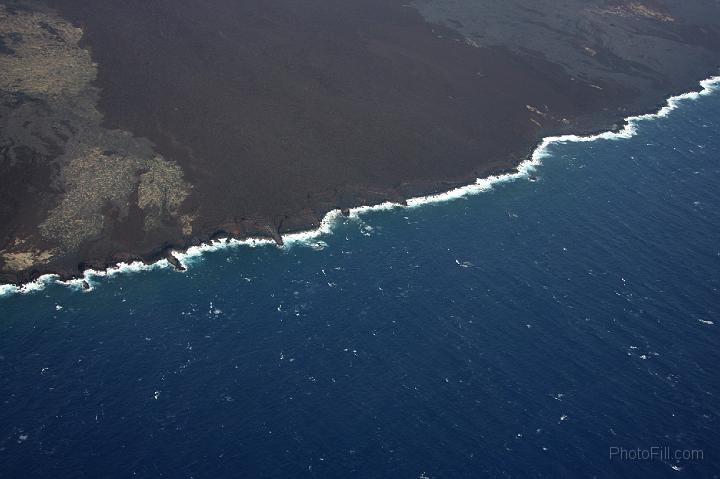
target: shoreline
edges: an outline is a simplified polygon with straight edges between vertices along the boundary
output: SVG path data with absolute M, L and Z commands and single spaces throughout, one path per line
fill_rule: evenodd
M 326 212 L 317 228 L 282 234 L 278 239 L 255 237 L 251 236 L 240 239 L 229 237 L 215 239 L 195 245 L 191 245 L 181 252 L 172 248 L 164 249 L 158 256 L 167 256 L 156 260 L 124 262 L 109 264 L 100 269 L 88 268 L 77 274 L 66 277 L 61 274 L 49 272 L 40 274 L 33 281 L 0 284 L 0 297 L 29 293 L 42 290 L 47 284 L 58 284 L 87 291 L 92 291 L 93 278 L 111 276 L 122 273 L 145 271 L 169 267 L 186 269 L 191 266 L 192 260 L 208 252 L 230 247 L 243 246 L 253 247 L 275 245 L 280 249 L 289 248 L 296 244 L 309 245 L 323 235 L 332 233 L 333 226 L 343 217 L 357 218 L 362 214 L 399 208 L 415 208 L 423 205 L 450 201 L 489 190 L 496 184 L 527 177 L 549 156 L 547 149 L 551 144 L 574 142 L 588 142 L 605 139 L 610 140 L 627 139 L 636 135 L 638 122 L 666 117 L 669 113 L 678 108 L 683 101 L 698 99 L 720 89 L 720 74 L 699 81 L 699 88 L 666 98 L 664 105 L 655 112 L 628 116 L 617 130 L 606 130 L 593 134 L 581 136 L 571 134 L 545 137 L 536 144 L 528 158 L 522 161 L 509 172 L 475 179 L 472 183 L 443 192 L 407 198 L 404 203 L 386 201 L 375 205 L 362 205 L 345 210 L 335 209 Z M 174 257 L 177 261 L 168 260 L 167 255 Z

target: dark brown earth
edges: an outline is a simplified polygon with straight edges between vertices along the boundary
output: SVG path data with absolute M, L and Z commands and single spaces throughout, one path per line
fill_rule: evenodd
M 716 74 L 720 59 L 720 3 L 713 0 L 660 1 L 422 0 L 408 4 L 399 0 L 125 0 L 61 0 L 0 2 L 0 282 L 25 282 L 47 271 L 73 277 L 85 269 L 133 259 L 154 260 L 172 248 L 181 248 L 220 236 L 269 236 L 316 226 L 327 211 L 440 191 L 472 182 L 475 178 L 511 169 L 528 156 L 542 136 L 573 132 L 579 134 L 617 127 L 627 115 L 655 110 L 670 95 L 696 88 L 699 80 Z

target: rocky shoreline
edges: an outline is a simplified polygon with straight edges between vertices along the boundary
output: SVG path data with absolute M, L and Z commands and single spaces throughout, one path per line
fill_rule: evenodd
M 667 97 L 697 89 L 697 81 L 717 73 L 720 62 L 720 6 L 704 0 L 678 5 L 663 1 L 633 2 L 625 1 L 569 2 L 553 16 L 527 10 L 522 0 L 510 1 L 488 13 L 488 5 L 448 0 L 425 0 L 409 6 L 392 2 L 341 3 L 333 8 L 318 0 L 299 13 L 291 1 L 235 3 L 228 0 L 214 0 L 212 12 L 165 2 L 128 6 L 109 1 L 81 2 L 51 0 L 0 2 L 0 82 L 0 284 L 23 284 L 52 273 L 63 280 L 81 278 L 85 269 L 104 270 L 121 262 L 167 260 L 176 267 L 183 266 L 170 254 L 219 238 L 265 238 L 282 245 L 283 235 L 317 228 L 327 213 L 439 193 L 471 184 L 479 178 L 510 172 L 528 158 L 545 137 L 568 134 L 585 135 L 622 128 L 626 117 L 657 111 Z M 564 17 L 578 20 L 561 38 L 537 33 L 563 25 Z M 508 28 L 497 31 L 487 24 L 492 17 Z M 535 44 L 522 44 L 519 29 Z M 553 11 L 553 2 L 541 2 L 545 11 Z
M 82 288 L 86 290 L 92 289 L 85 276 L 86 271 L 94 271 L 102 274 L 123 264 L 140 263 L 148 267 L 164 259 L 175 271 L 185 271 L 186 267 L 177 256 L 178 253 L 184 254 L 191 248 L 210 244 L 216 241 L 245 240 L 271 241 L 278 247 L 284 247 L 283 236 L 317 231 L 328 214 L 339 209 L 333 207 L 324 213 L 321 221 L 314 221 L 304 226 L 286 230 L 273 230 L 268 227 L 265 234 L 261 231 L 243 236 L 233 235 L 225 229 L 217 229 L 206 235 L 206 239 L 195 239 L 176 244 L 167 244 L 156 251 L 143 255 L 118 257 L 117 260 L 95 262 L 91 261 L 78 264 L 77 270 L 36 270 L 28 272 L 25 277 L 13 277 L 4 285 L 19 287 L 32 283 L 47 275 L 54 276 L 57 281 L 64 282 L 82 280 Z M 390 202 L 398 207 L 407 207 L 409 199 L 433 196 L 475 184 L 481 177 L 448 186 L 447 182 L 428 190 L 421 190 L 414 196 L 401 197 L 397 199 L 379 201 L 372 204 L 359 204 L 340 209 L 340 214 L 345 217 L 350 217 L 352 208 L 373 207 Z M 618 132 L 628 123 L 624 121 L 620 123 L 616 123 L 609 129 L 586 130 L 578 133 L 579 136 L 593 136 L 608 132 Z M 518 173 L 517 164 L 515 167 L 499 169 L 488 173 L 484 178 Z M 541 139 L 532 149 L 525 161 L 540 147 L 543 142 Z M 667 104 L 662 102 L 652 112 L 657 112 Z M 535 177 L 530 175 L 527 180 L 536 181 Z M 652 114 L 651 111 L 637 115 Z M 702 90 L 698 89 L 688 92 L 698 92 Z

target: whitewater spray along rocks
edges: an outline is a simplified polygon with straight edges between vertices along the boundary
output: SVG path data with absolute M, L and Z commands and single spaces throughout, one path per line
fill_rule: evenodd
M 533 152 L 530 158 L 520 163 L 514 172 L 477 179 L 474 183 L 438 194 L 409 198 L 404 205 L 398 203 L 386 202 L 377 205 L 359 206 L 349 210 L 349 218 L 356 219 L 366 213 L 403 208 L 414 208 L 428 204 L 445 202 L 488 191 L 496 184 L 527 177 L 541 164 L 543 159 L 549 156 L 549 147 L 554 144 L 560 144 L 574 142 L 591 142 L 599 140 L 618 140 L 632 138 L 637 132 L 637 128 L 641 122 L 665 117 L 687 100 L 696 100 L 720 89 L 720 75 L 700 81 L 701 90 L 670 97 L 665 105 L 658 112 L 627 117 L 624 126 L 617 131 L 609 131 L 587 136 L 568 135 L 547 137 L 543 139 Z M 156 262 L 149 264 L 138 261 L 130 263 L 120 263 L 103 271 L 89 269 L 83 272 L 82 277 L 64 281 L 59 280 L 57 275 L 49 274 L 41 276 L 34 281 L 19 285 L 8 284 L 0 285 L 0 297 L 11 294 L 27 294 L 44 289 L 46 285 L 55 283 L 90 292 L 96 278 L 112 276 L 118 274 L 173 267 L 165 258 Z M 215 240 L 172 253 L 185 268 L 190 267 L 193 261 L 199 258 L 205 253 L 231 247 L 247 246 L 254 247 L 275 245 L 275 241 L 263 238 L 254 238 L 238 239 L 229 238 Z M 325 215 L 317 229 L 287 234 L 282 236 L 283 243 L 282 248 L 289 248 L 298 245 L 315 246 L 321 237 L 332 233 L 333 228 L 344 216 L 340 210 L 332 210 Z M 90 285 L 89 289 L 82 288 L 85 284 Z

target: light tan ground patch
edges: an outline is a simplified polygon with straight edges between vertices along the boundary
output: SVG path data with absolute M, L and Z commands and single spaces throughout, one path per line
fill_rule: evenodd
M 193 232 L 193 224 L 196 218 L 196 215 L 181 215 L 179 219 L 182 229 L 182 233 L 186 236 L 190 236 Z
M 45 95 L 51 97 L 62 95 L 76 95 L 87 87 L 95 77 L 96 66 L 91 59 L 90 52 L 77 46 L 82 36 L 82 31 L 55 15 L 41 10 L 11 12 L 5 5 L 0 5 L 0 27 L 6 47 L 15 52 L 11 55 L 0 55 L 0 84 L 4 90 L 34 95 Z
M 57 240 L 70 249 L 77 248 L 85 239 L 95 237 L 101 233 L 104 226 L 102 207 L 109 202 L 120 207 L 121 216 L 128 215 L 129 197 L 137 188 L 138 194 L 138 206 L 146 212 L 145 223 L 146 232 L 160 226 L 163 216 L 177 217 L 180 206 L 189 193 L 189 186 L 183 179 L 181 167 L 158 157 L 147 160 L 131 155 L 107 154 L 96 146 L 75 153 L 64 171 L 66 192 L 58 206 L 51 211 L 48 218 L 39 226 L 45 238 Z
M 84 239 L 96 236 L 102 232 L 103 222 L 102 208 L 106 201 L 117 203 L 125 202 L 135 186 L 129 179 L 133 178 L 136 162 L 117 156 L 105 156 L 99 148 L 90 148 L 82 153 L 76 153 L 64 170 L 65 184 L 65 193 L 60 202 L 50 213 L 48 217 L 40 226 L 40 231 L 46 238 L 58 241 L 67 249 L 76 249 Z
M 633 2 L 626 5 L 622 5 L 600 10 L 599 13 L 604 14 L 610 14 L 624 16 L 633 16 L 646 18 L 662 22 L 674 22 L 675 18 L 667 14 L 639 2 Z
M 21 271 L 29 269 L 36 265 L 47 263 L 54 256 L 51 250 L 42 251 L 36 250 L 30 250 L 32 251 L 16 252 L 3 252 L 0 256 L 3 260 L 6 268 L 15 271 Z
M 9 52 L 0 54 L 0 93 L 9 94 L 22 93 L 46 105 L 48 118 L 62 120 L 65 134 L 62 145 L 63 154 L 58 157 L 59 173 L 54 180 L 62 189 L 62 194 L 39 227 L 41 237 L 59 245 L 57 255 L 76 250 L 85 240 L 99 236 L 105 227 L 103 213 L 108 205 L 123 218 L 131 212 L 130 203 L 137 196 L 137 206 L 145 212 L 144 229 L 149 231 L 171 222 L 184 231 L 192 231 L 190 216 L 180 219 L 180 207 L 190 192 L 190 185 L 184 180 L 181 166 L 157 154 L 150 143 L 123 130 L 107 130 L 101 126 L 102 116 L 97 109 L 98 89 L 92 85 L 97 73 L 97 65 L 93 63 L 89 51 L 78 46 L 83 33 L 49 9 L 28 1 L 28 8 L 11 9 L 0 4 L 0 33 Z M 25 269 L 48 259 L 47 252 L 28 251 L 20 253 L 7 253 L 15 268 Z M 34 112 L 29 111 L 12 124 L 13 143 L 21 145 L 33 141 L 35 133 L 14 124 L 41 124 L 26 119 Z M 13 116 L 0 120 L 0 128 L 11 124 Z
M 179 209 L 189 193 L 189 189 L 183 178 L 182 170 L 177 164 L 166 161 L 158 156 L 146 163 L 150 170 L 140 175 L 140 183 L 138 187 L 138 206 L 146 211 L 145 226 L 146 232 L 156 227 L 166 213 L 172 217 L 177 217 Z M 181 221 L 184 230 L 185 222 Z

